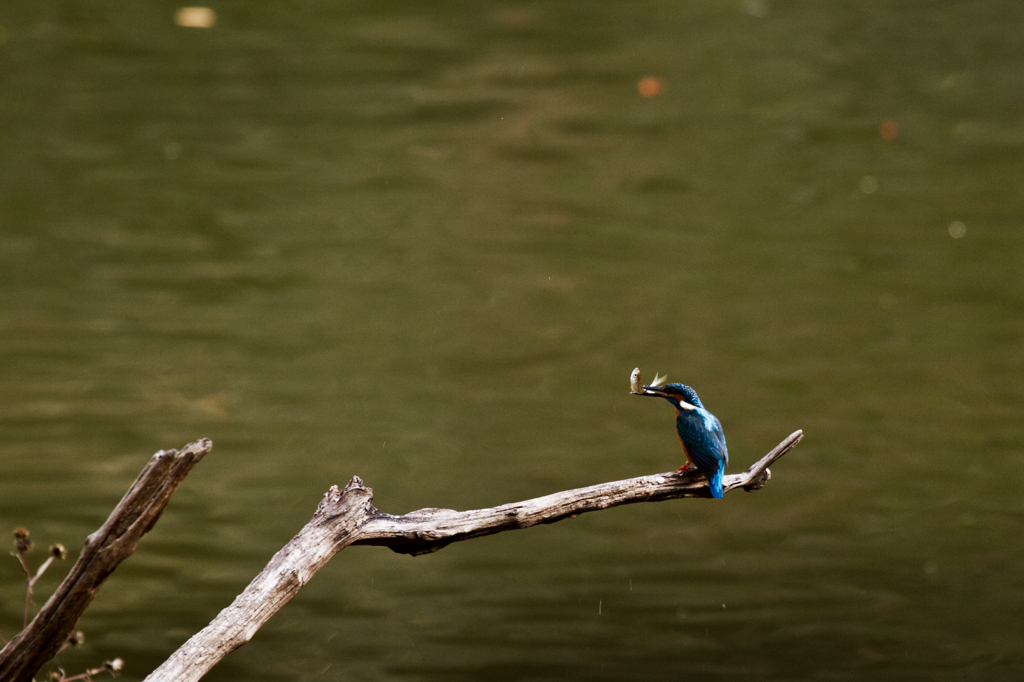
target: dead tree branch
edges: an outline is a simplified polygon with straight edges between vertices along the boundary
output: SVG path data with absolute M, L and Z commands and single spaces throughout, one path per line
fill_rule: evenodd
M 133 553 L 141 537 L 153 527 L 165 509 L 171 495 L 191 470 L 211 450 L 212 442 L 206 438 L 185 446 L 182 450 L 160 451 L 153 456 L 102 527 L 88 536 L 78 560 L 68 575 L 29 625 L 0 651 L 0 680 L 7 682 L 30 682 L 36 672 L 60 650 L 103 583 L 121 562 Z
M 243 592 L 205 628 L 191 638 L 147 678 L 146 682 L 191 682 L 201 679 L 216 663 L 250 640 L 261 626 L 299 591 L 334 554 L 352 544 L 384 545 L 399 553 L 416 555 L 434 552 L 452 543 L 504 531 L 531 527 L 543 523 L 552 523 L 588 512 L 631 503 L 709 496 L 706 479 L 694 470 L 660 474 L 601 484 L 492 508 L 460 512 L 447 509 L 422 509 L 398 517 L 381 512 L 372 505 L 373 491 L 355 476 L 342 491 L 334 485 L 324 497 L 312 519 L 268 564 Z M 762 488 L 770 478 L 769 466 L 801 441 L 803 431 L 796 431 L 744 473 L 725 476 L 725 491 L 741 488 L 752 491 Z

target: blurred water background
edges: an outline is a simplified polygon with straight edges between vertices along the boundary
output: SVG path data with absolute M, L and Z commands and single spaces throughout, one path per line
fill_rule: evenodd
M 118 655 L 126 660 L 125 680 L 140 680 L 231 600 L 311 515 L 326 488 L 361 475 L 382 511 L 483 507 L 681 465 L 670 406 L 626 394 L 632 367 L 692 384 L 724 425 L 737 473 L 798 427 L 807 435 L 758 494 L 629 506 L 531 530 L 475 540 L 417 559 L 363 546 L 343 551 L 251 641 L 216 668 L 207 680 L 1016 680 L 1024 677 L 1024 474 L 1024 388 L 1024 5 L 1012 2 L 741 2 L 221 2 L 206 12 L 157 3 L 52 1 L 0 5 L 0 529 L 27 526 L 40 546 L 63 541 L 74 558 L 154 451 L 210 436 L 215 450 L 188 478 L 159 524 L 107 583 L 82 622 L 87 646 L 57 659 L 70 674 Z M 20 626 L 23 581 L 15 559 L 0 560 L 0 634 L 11 638 Z M 36 587 L 40 606 L 71 563 L 69 559 Z

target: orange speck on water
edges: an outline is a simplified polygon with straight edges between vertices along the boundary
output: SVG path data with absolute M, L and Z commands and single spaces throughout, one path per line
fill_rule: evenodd
M 881 123 L 879 129 L 882 139 L 886 141 L 892 141 L 898 136 L 899 126 L 896 121 L 886 120 Z
M 645 77 L 640 79 L 637 85 L 637 89 L 640 95 L 645 98 L 652 98 L 660 95 L 664 85 L 662 79 L 655 77 Z

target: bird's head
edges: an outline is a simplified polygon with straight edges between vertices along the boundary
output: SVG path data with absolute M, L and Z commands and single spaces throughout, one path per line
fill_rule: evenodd
M 660 385 L 656 382 L 650 385 L 646 385 L 642 386 L 644 396 L 661 397 L 669 401 L 680 410 L 689 410 L 695 407 L 703 407 L 703 406 L 694 389 L 684 384 L 678 383 L 671 383 Z

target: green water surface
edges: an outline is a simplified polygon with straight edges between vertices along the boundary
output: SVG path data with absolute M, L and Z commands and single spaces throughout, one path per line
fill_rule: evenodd
M 100 525 L 153 452 L 209 436 L 215 448 L 175 495 L 163 519 L 105 585 L 81 624 L 87 646 L 57 659 L 70 674 L 120 655 L 127 680 L 140 680 L 232 599 L 311 515 L 327 487 L 361 475 L 383 511 L 484 507 L 605 481 L 670 470 L 682 463 L 669 404 L 627 395 L 632 367 L 692 384 L 726 429 L 733 473 L 744 469 L 797 427 L 807 434 L 760 493 L 623 507 L 556 524 L 462 543 L 417 559 L 366 546 L 344 550 L 245 646 L 216 667 L 207 680 L 1015 680 L 1024 678 L 1024 388 L 1024 5 L 1012 2 L 717 2 L 220 2 L 210 29 L 178 27 L 173 4 L 52 1 L 0 5 L 0 532 L 27 525 L 40 546 L 62 541 L 76 557 L 86 535 Z M 21 623 L 23 576 L 11 558 L 0 561 L 0 636 L 13 637 Z M 57 565 L 37 587 L 37 609 L 71 563 Z M 640 79 L 656 79 L 656 96 L 640 96 Z

